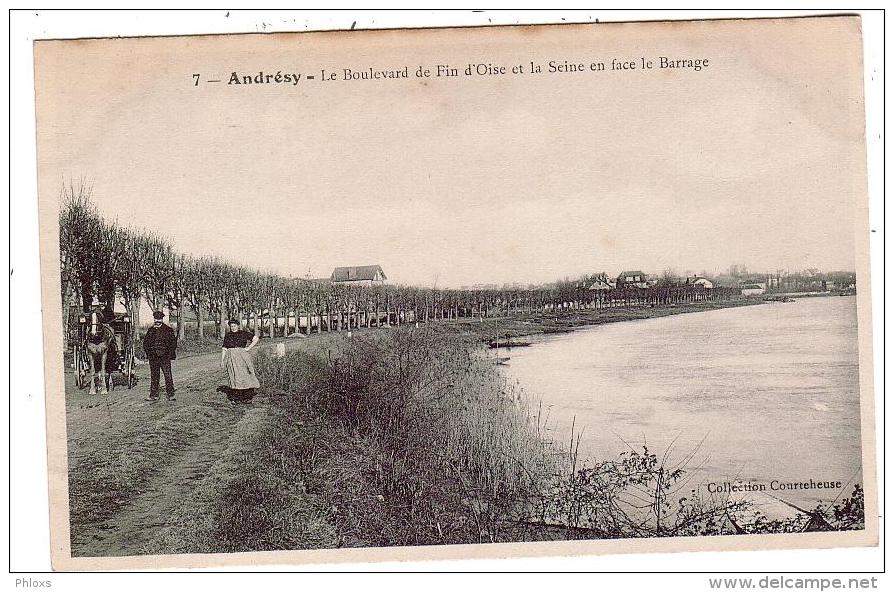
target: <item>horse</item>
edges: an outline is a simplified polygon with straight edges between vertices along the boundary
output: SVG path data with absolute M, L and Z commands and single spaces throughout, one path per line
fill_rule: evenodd
M 107 367 L 108 355 L 115 337 L 113 329 L 105 323 L 103 315 L 97 310 L 93 310 L 90 315 L 90 320 L 85 338 L 87 355 L 90 371 L 90 387 L 89 394 L 97 394 L 95 382 L 97 366 L 100 372 L 101 381 L 100 386 L 100 394 L 107 394 Z

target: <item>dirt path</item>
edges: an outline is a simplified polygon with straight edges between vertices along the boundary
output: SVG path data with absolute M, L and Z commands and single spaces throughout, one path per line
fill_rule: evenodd
M 137 366 L 138 382 L 132 391 L 120 386 L 109 395 L 89 395 L 75 387 L 70 370 L 67 376 L 67 414 L 72 553 L 76 556 L 110 556 L 139 554 L 164 526 L 177 508 L 204 479 L 215 462 L 227 448 L 247 410 L 265 406 L 263 397 L 248 405 L 232 405 L 216 388 L 227 381 L 219 366 L 220 353 L 192 355 L 174 362 L 176 401 L 147 402 L 149 383 L 148 365 Z M 325 337 L 289 340 L 286 349 L 317 349 L 329 342 Z
M 231 425 L 222 425 L 223 429 L 208 430 L 206 437 L 199 438 L 189 448 L 179 453 L 175 463 L 164 466 L 154 476 L 148 487 L 126 505 L 121 512 L 108 519 L 90 526 L 83 543 L 78 549 L 78 553 L 87 556 L 108 556 L 138 554 L 151 542 L 159 528 L 163 528 L 179 504 L 205 476 L 216 459 L 227 446 Z

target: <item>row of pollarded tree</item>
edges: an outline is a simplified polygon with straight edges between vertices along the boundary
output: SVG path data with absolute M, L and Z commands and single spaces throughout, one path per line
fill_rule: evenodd
M 60 216 L 60 259 L 62 300 L 67 316 L 71 304 L 89 307 L 94 297 L 109 308 L 120 299 L 133 319 L 132 326 L 139 332 L 139 302 L 144 298 L 153 310 L 169 309 L 176 316 L 179 339 L 187 339 L 186 311 L 195 319 L 195 337 L 205 340 L 207 323 L 219 337 L 226 331 L 226 319 L 236 317 L 268 336 L 287 336 L 296 332 L 308 333 L 407 323 L 466 318 L 488 318 L 535 312 L 554 315 L 564 310 L 649 305 L 733 298 L 734 291 L 689 285 L 661 286 L 645 289 L 588 290 L 585 284 L 565 281 L 535 288 L 451 289 L 430 289 L 402 286 L 359 286 L 294 279 L 237 265 L 212 257 L 195 257 L 178 253 L 167 239 L 145 230 L 135 230 L 103 218 L 91 200 L 89 187 L 72 183 L 63 188 Z

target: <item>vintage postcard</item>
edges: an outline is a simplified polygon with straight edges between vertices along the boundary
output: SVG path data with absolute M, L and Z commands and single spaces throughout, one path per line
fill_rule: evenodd
M 68 570 L 877 545 L 878 540 L 869 287 L 867 182 L 860 17 L 835 17 L 56 40 L 34 43 L 53 566 Z

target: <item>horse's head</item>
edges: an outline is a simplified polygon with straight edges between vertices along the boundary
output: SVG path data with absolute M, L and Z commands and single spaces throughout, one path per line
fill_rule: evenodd
M 93 336 L 97 336 L 101 330 L 101 318 L 100 313 L 96 310 L 91 311 L 90 334 Z

